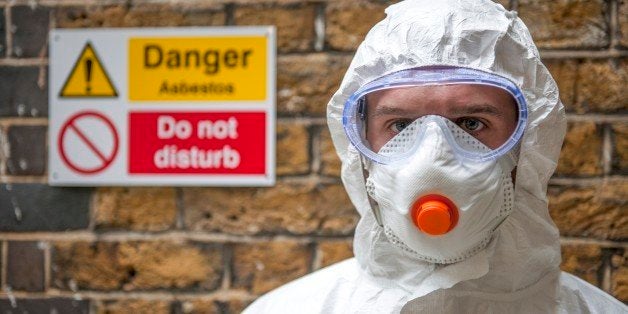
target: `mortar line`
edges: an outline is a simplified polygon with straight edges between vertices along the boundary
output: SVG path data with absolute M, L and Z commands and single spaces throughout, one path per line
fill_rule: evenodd
M 225 301 L 236 299 L 252 300 L 259 297 L 241 289 L 220 290 L 209 292 L 210 291 L 187 292 L 171 292 L 164 290 L 149 292 L 136 292 L 120 291 L 104 292 L 88 290 L 75 292 L 56 289 L 51 289 L 44 292 L 36 292 L 14 291 L 12 293 L 17 299 L 34 299 L 56 297 L 61 297 L 75 299 L 77 293 L 82 298 L 97 301 L 104 301 L 112 299 L 125 300 L 131 300 L 140 299 L 153 301 L 158 300 L 174 301 L 179 300 L 185 301 L 190 300 Z M 0 298 L 8 297 L 6 293 L 1 292 Z
M 45 291 L 50 287 L 51 279 L 51 254 L 50 243 L 48 242 L 43 242 L 45 243 L 44 250 L 44 291 Z M 40 243 L 42 242 L 44 241 L 40 241 Z
M 8 250 L 8 242 L 10 242 L 6 240 L 2 242 L 1 256 L 0 257 L 2 261 L 2 269 L 0 270 L 1 274 L 1 291 L 4 291 L 5 287 L 7 287 L 7 272 Z
M 326 21 L 325 12 L 325 3 L 318 3 L 316 6 L 316 10 L 314 22 L 315 37 L 314 50 L 320 52 L 324 50 L 325 42 L 325 30 L 326 32 L 325 25 Z
M 6 172 L 2 174 L 0 174 L 0 183 L 7 184 L 27 184 L 31 183 L 40 184 L 46 184 L 47 182 L 47 178 L 44 174 L 44 176 L 18 176 L 6 175 Z M 2 171 L 6 171 L 3 167 Z
M 608 175 L 610 176 L 601 177 L 579 178 L 559 178 L 561 177 L 552 178 L 548 181 L 550 186 L 569 186 L 588 187 L 602 185 L 608 183 L 619 183 L 628 181 L 628 177 L 619 175 Z
M 314 126 L 310 126 L 309 131 L 310 138 L 309 140 L 310 144 L 308 147 L 308 152 L 310 156 L 310 173 L 316 174 L 320 172 L 321 166 L 321 153 L 320 148 L 321 144 L 320 133 L 321 133 L 320 128 Z
M 602 252 L 603 253 L 602 258 L 603 258 L 602 263 L 602 275 L 600 288 L 610 294 L 611 294 L 611 269 L 612 265 L 611 260 L 613 254 L 610 252 L 606 253 Z
M 282 176 L 279 181 L 280 183 L 295 184 L 324 184 L 322 185 L 329 184 L 340 184 L 341 182 L 340 178 L 334 177 L 327 177 L 323 176 L 313 173 L 303 176 Z
M 316 241 L 312 243 L 312 258 L 310 264 L 310 268 L 311 266 L 310 272 L 316 271 L 317 270 L 321 268 L 322 261 L 322 257 L 320 253 L 320 243 Z
M 561 236 L 560 241 L 561 245 L 565 244 L 580 245 L 591 245 L 591 244 L 600 246 L 602 248 L 619 248 L 628 249 L 628 242 L 624 241 L 617 241 L 597 239 L 587 238 L 565 237 Z
M 175 201 L 176 215 L 175 228 L 181 230 L 185 229 L 185 215 L 184 210 L 185 212 L 183 197 L 183 189 L 180 187 L 175 187 Z
M 610 8 L 609 17 L 610 21 L 609 22 L 610 44 L 610 49 L 614 49 L 619 46 L 619 42 L 618 11 L 618 0 L 607 2 Z
M 540 50 L 540 54 L 542 59 L 602 59 L 619 58 L 628 56 L 628 51 L 611 48 L 606 50 L 544 50 Z
M 290 241 L 298 243 L 307 243 L 320 240 L 341 240 L 351 238 L 353 234 L 330 236 L 318 235 L 231 235 L 220 233 L 188 232 L 189 231 L 170 231 L 158 233 L 149 233 L 122 231 L 115 231 L 95 233 L 88 231 L 66 231 L 64 232 L 41 232 L 19 233 L 4 232 L 0 233 L 0 238 L 9 241 L 49 241 L 53 242 L 57 241 L 61 242 L 66 241 L 81 242 L 86 241 L 90 242 L 94 241 L 109 242 L 134 241 L 170 241 L 174 242 L 183 241 L 191 241 L 213 243 L 259 243 L 275 241 Z
M 49 122 L 47 117 L 9 117 L 5 118 L 0 118 L 0 126 L 48 126 Z
M 10 152 L 8 136 L 8 128 L 0 124 L 0 183 L 4 183 L 3 177 L 7 176 L 7 166 L 6 162 L 8 161 L 10 156 Z
M 28 58 L 20 59 L 10 58 L 0 59 L 0 66 L 14 67 L 29 66 L 47 66 L 48 64 L 48 58 L 44 57 L 45 58 L 41 58 L 37 57 L 39 58 Z
M 610 175 L 612 168 L 612 160 L 613 150 L 612 139 L 611 135 L 612 135 L 611 127 L 609 124 L 605 124 L 601 127 L 603 127 L 603 133 L 602 154 L 602 158 L 603 174 L 606 176 Z
M 5 59 L 0 59 L 0 65 L 4 65 L 1 63 L 5 60 L 9 60 L 12 58 L 13 48 L 13 36 L 12 17 L 11 13 L 12 9 L 11 3 L 7 2 L 6 6 L 4 7 L 5 11 L 5 38 L 6 44 Z
M 232 267 L 231 267 L 233 256 L 233 245 L 230 243 L 226 243 L 222 246 L 223 254 L 223 276 L 221 284 L 221 289 L 229 289 L 232 283 L 231 277 L 232 275 Z
M 94 231 L 96 228 L 96 209 L 95 209 L 97 201 L 97 197 L 99 197 L 98 188 L 94 188 L 94 190 L 90 193 L 89 198 L 88 207 L 88 214 L 89 220 L 87 228 L 87 230 Z
M 102 6 L 113 5 L 123 5 L 127 3 L 125 0 L 104 0 L 96 1 L 74 0 L 65 0 L 61 1 L 55 0 L 40 0 L 36 3 L 40 6 L 55 7 L 64 7 L 86 5 L 98 5 Z M 23 1 L 14 1 L 20 5 L 28 5 L 30 1 L 26 1 L 22 0 Z M 163 1 L 160 2 L 163 3 Z
M 308 125 L 325 125 L 327 122 L 326 118 L 322 117 L 278 117 L 276 122 L 287 123 L 294 123 Z
M 599 123 L 611 122 L 628 122 L 628 114 L 618 114 L 614 115 L 610 114 L 577 114 L 567 113 L 566 116 L 568 121 L 573 122 L 582 122 L 591 121 Z

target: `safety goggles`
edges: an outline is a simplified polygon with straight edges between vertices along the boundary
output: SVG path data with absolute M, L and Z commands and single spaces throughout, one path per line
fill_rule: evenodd
M 407 158 L 421 148 L 421 142 L 425 142 L 425 130 L 430 127 L 439 127 L 455 153 L 464 158 L 477 161 L 495 160 L 513 149 L 522 137 L 527 120 L 527 111 L 525 99 L 520 89 L 508 79 L 497 75 L 469 68 L 441 66 L 433 66 L 403 70 L 381 77 L 362 86 L 346 101 L 343 112 L 343 124 L 346 133 L 351 142 L 362 155 L 377 163 L 386 164 Z M 442 88 L 436 94 L 430 88 L 445 87 L 451 91 L 456 88 L 476 87 L 469 95 L 469 104 L 459 98 L 453 108 L 450 101 L 439 102 L 443 92 Z M 472 99 L 480 93 L 495 94 L 495 90 L 502 94 L 505 101 L 488 103 L 474 103 Z M 508 115 L 512 117 L 507 128 L 497 128 Z M 392 91 L 397 93 L 394 99 L 387 96 Z

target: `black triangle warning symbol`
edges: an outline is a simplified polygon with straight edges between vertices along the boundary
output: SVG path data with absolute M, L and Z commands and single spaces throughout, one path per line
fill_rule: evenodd
M 88 41 L 83 49 L 73 67 L 60 92 L 59 97 L 72 97 L 85 98 L 94 97 L 98 98 L 103 97 L 118 97 L 116 89 L 112 83 L 107 72 L 92 46 Z

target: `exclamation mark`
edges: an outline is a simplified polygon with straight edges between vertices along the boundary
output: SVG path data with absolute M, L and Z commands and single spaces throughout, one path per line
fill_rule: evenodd
M 92 64 L 92 60 L 88 58 L 85 61 L 85 66 L 86 72 L 85 70 L 86 76 L 86 93 L 89 94 L 91 93 L 91 84 Z

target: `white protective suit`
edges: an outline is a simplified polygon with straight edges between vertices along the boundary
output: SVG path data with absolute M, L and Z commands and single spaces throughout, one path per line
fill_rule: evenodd
M 387 17 L 372 28 L 358 49 L 339 89 L 328 104 L 328 122 L 335 146 L 342 161 L 342 180 L 351 199 L 361 216 L 355 233 L 354 248 L 355 258 L 328 267 L 286 285 L 259 298 L 244 313 L 575 313 L 628 313 L 626 306 L 597 288 L 559 269 L 560 257 L 559 232 L 549 216 L 546 195 L 548 180 L 555 169 L 566 126 L 564 109 L 559 99 L 557 85 L 541 62 L 538 52 L 526 27 L 515 12 L 508 12 L 500 5 L 487 0 L 409 0 L 390 6 L 386 11 Z M 516 176 L 514 209 L 484 249 L 463 261 L 446 265 L 429 263 L 415 259 L 390 243 L 375 219 L 367 196 L 362 162 L 359 154 L 349 141 L 343 129 L 342 112 L 346 100 L 361 86 L 385 74 L 426 65 L 463 66 L 497 74 L 510 79 L 523 91 L 528 108 L 528 121 L 521 141 Z

